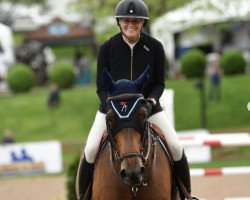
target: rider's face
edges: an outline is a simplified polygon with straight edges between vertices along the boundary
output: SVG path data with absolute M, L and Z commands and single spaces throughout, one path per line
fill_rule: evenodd
M 118 20 L 122 31 L 125 36 L 128 40 L 128 41 L 132 43 L 138 40 L 140 36 L 140 33 L 144 23 L 144 21 L 143 19 L 131 18 L 122 18 Z

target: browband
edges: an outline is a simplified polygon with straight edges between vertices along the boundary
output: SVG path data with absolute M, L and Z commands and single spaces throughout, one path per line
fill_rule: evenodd
M 143 97 L 143 95 L 141 94 L 137 94 L 127 93 L 129 94 L 125 94 L 109 97 L 107 98 L 107 102 L 113 100 L 125 100 L 130 99 Z

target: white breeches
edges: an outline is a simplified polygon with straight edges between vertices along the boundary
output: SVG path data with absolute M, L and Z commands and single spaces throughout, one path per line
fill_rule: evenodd
M 102 137 L 103 134 L 106 129 L 106 119 L 105 121 L 106 114 L 100 113 L 102 112 L 97 111 L 94 122 L 89 133 L 87 141 L 84 152 L 85 153 L 85 157 L 88 163 L 94 163 L 97 155 L 98 150 Z
M 163 111 L 162 111 L 152 115 L 149 119 L 149 121 L 153 124 L 157 125 L 162 131 L 166 140 L 169 145 L 170 150 L 172 154 L 173 158 L 174 161 L 178 161 L 182 158 L 183 148 L 180 142 L 176 132 L 172 125 L 170 123 Z
M 176 133 L 176 132 L 165 115 L 163 111 L 160 112 L 155 114 L 149 118 L 150 122 L 157 125 L 162 131 L 165 137 L 168 142 L 170 150 L 171 150 L 174 161 L 176 161 L 180 160 L 182 156 L 183 148 Z M 102 112 L 97 111 L 94 122 L 90 131 L 88 137 L 84 152 L 87 162 L 92 163 L 94 163 L 102 137 L 103 134 L 106 129 L 106 123 L 105 118 L 106 114 L 100 113 Z

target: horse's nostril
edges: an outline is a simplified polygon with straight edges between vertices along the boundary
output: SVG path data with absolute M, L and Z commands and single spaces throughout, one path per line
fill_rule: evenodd
M 145 171 L 145 166 L 142 166 L 141 169 L 141 173 L 144 173 Z
M 120 171 L 120 175 L 123 180 L 127 175 L 126 174 L 126 170 L 124 169 Z

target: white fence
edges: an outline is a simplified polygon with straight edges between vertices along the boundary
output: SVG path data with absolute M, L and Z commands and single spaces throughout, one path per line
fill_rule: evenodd
M 237 133 L 231 133 L 211 134 L 206 130 L 196 130 L 194 131 L 186 131 L 179 134 L 179 138 L 186 151 L 187 156 L 190 163 L 201 162 L 207 162 L 211 161 L 211 147 L 219 147 L 250 146 L 250 133 L 245 132 Z M 227 175 L 246 174 L 250 174 L 250 166 L 241 166 L 239 167 L 234 167 L 212 168 L 203 168 L 205 169 L 200 168 L 190 169 L 191 176 L 210 176 Z
M 249 146 L 250 144 L 250 134 L 248 133 L 224 133 L 222 134 L 215 134 L 201 135 L 197 134 L 192 136 L 180 136 L 180 139 L 184 147 L 191 146 Z

